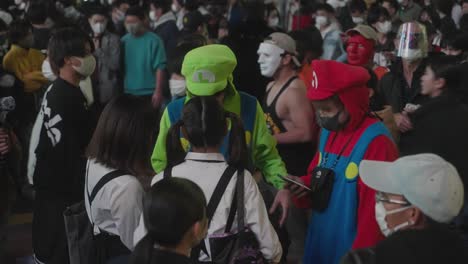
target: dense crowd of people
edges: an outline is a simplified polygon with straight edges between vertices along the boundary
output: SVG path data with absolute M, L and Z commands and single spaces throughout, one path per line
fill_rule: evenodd
M 0 263 L 7 263 L 6 248 L 7 221 L 17 195 L 33 202 L 33 261 L 38 264 L 125 263 L 312 263 L 316 264 L 381 263 L 468 263 L 468 170 L 468 23 L 468 0 L 210 0 L 1 0 L 0 11 Z M 71 216 L 86 224 L 70 226 Z

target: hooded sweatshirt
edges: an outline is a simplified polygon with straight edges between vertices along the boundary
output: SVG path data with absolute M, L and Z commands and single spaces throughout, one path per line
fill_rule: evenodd
M 335 176 L 331 198 L 325 211 L 321 212 L 313 211 L 309 228 L 304 259 L 303 263 L 338 263 L 341 257 L 351 248 L 362 248 L 374 245 L 383 238 L 375 219 L 375 191 L 366 186 L 360 179 L 358 169 L 361 160 L 394 161 L 398 156 L 397 149 L 391 138 L 390 134 L 383 124 L 377 119 L 369 116 L 369 98 L 366 84 L 369 79 L 369 75 L 365 69 L 332 61 L 318 61 L 313 63 L 312 67 L 314 71 L 313 75 L 315 80 L 309 88 L 308 95 L 310 100 L 321 100 L 337 95 L 349 114 L 350 118 L 345 128 L 337 132 L 322 129 L 320 138 L 319 149 L 308 169 L 308 175 L 301 177 L 306 185 L 310 187 L 312 179 L 311 173 L 318 166 L 332 168 L 333 160 L 343 151 L 338 165 L 334 168 Z M 309 208 L 312 202 L 308 197 L 295 200 L 296 205 L 302 208 Z M 327 162 L 322 163 L 324 157 L 328 157 Z M 334 78 L 339 73 L 342 78 Z
M 184 104 L 194 96 L 210 96 L 225 91 L 225 96 L 223 104 L 225 110 L 235 113 L 242 119 L 246 133 L 246 139 L 250 154 L 250 158 L 253 168 L 259 169 L 264 175 L 266 180 L 278 189 L 282 188 L 285 182 L 279 177 L 287 175 L 285 166 L 276 148 L 276 142 L 268 130 L 262 109 L 258 101 L 250 95 L 237 91 L 233 83 L 232 73 L 237 63 L 235 55 L 226 45 L 208 45 L 193 50 L 186 55 L 182 67 L 182 74 L 186 77 L 187 89 L 187 96 L 171 102 L 166 109 L 161 120 L 159 133 L 151 160 L 153 169 L 158 173 L 164 170 L 167 164 L 166 145 L 167 133 L 170 127 L 180 119 Z M 189 151 L 188 142 L 181 137 L 182 145 Z M 226 156 L 226 144 L 223 144 L 221 152 Z

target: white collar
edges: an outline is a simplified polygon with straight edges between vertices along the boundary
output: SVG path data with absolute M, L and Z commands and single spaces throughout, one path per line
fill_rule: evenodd
M 216 161 L 225 162 L 225 160 L 224 156 L 220 153 L 202 153 L 188 152 L 185 158 L 185 160 L 190 160 L 209 161 Z

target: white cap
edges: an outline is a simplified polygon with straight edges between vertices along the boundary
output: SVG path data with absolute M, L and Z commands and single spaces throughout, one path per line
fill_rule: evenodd
M 431 154 L 418 154 L 420 155 L 407 156 L 399 159 L 394 162 L 386 162 L 365 160 L 360 163 L 360 176 L 364 183 L 370 187 L 378 191 L 388 193 L 402 195 L 413 205 L 418 208 L 426 215 L 437 222 L 446 223 L 450 222 L 459 214 L 464 202 L 464 188 L 460 177 L 454 166 L 437 155 Z

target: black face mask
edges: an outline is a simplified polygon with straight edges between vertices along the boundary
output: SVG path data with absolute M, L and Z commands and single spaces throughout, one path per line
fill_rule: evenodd
M 330 131 L 337 131 L 342 129 L 346 124 L 346 122 L 344 123 L 340 123 L 339 120 L 339 115 L 344 111 L 342 110 L 341 110 L 333 116 L 331 117 L 321 117 L 321 116 L 317 114 L 316 116 L 317 122 L 318 125 Z

